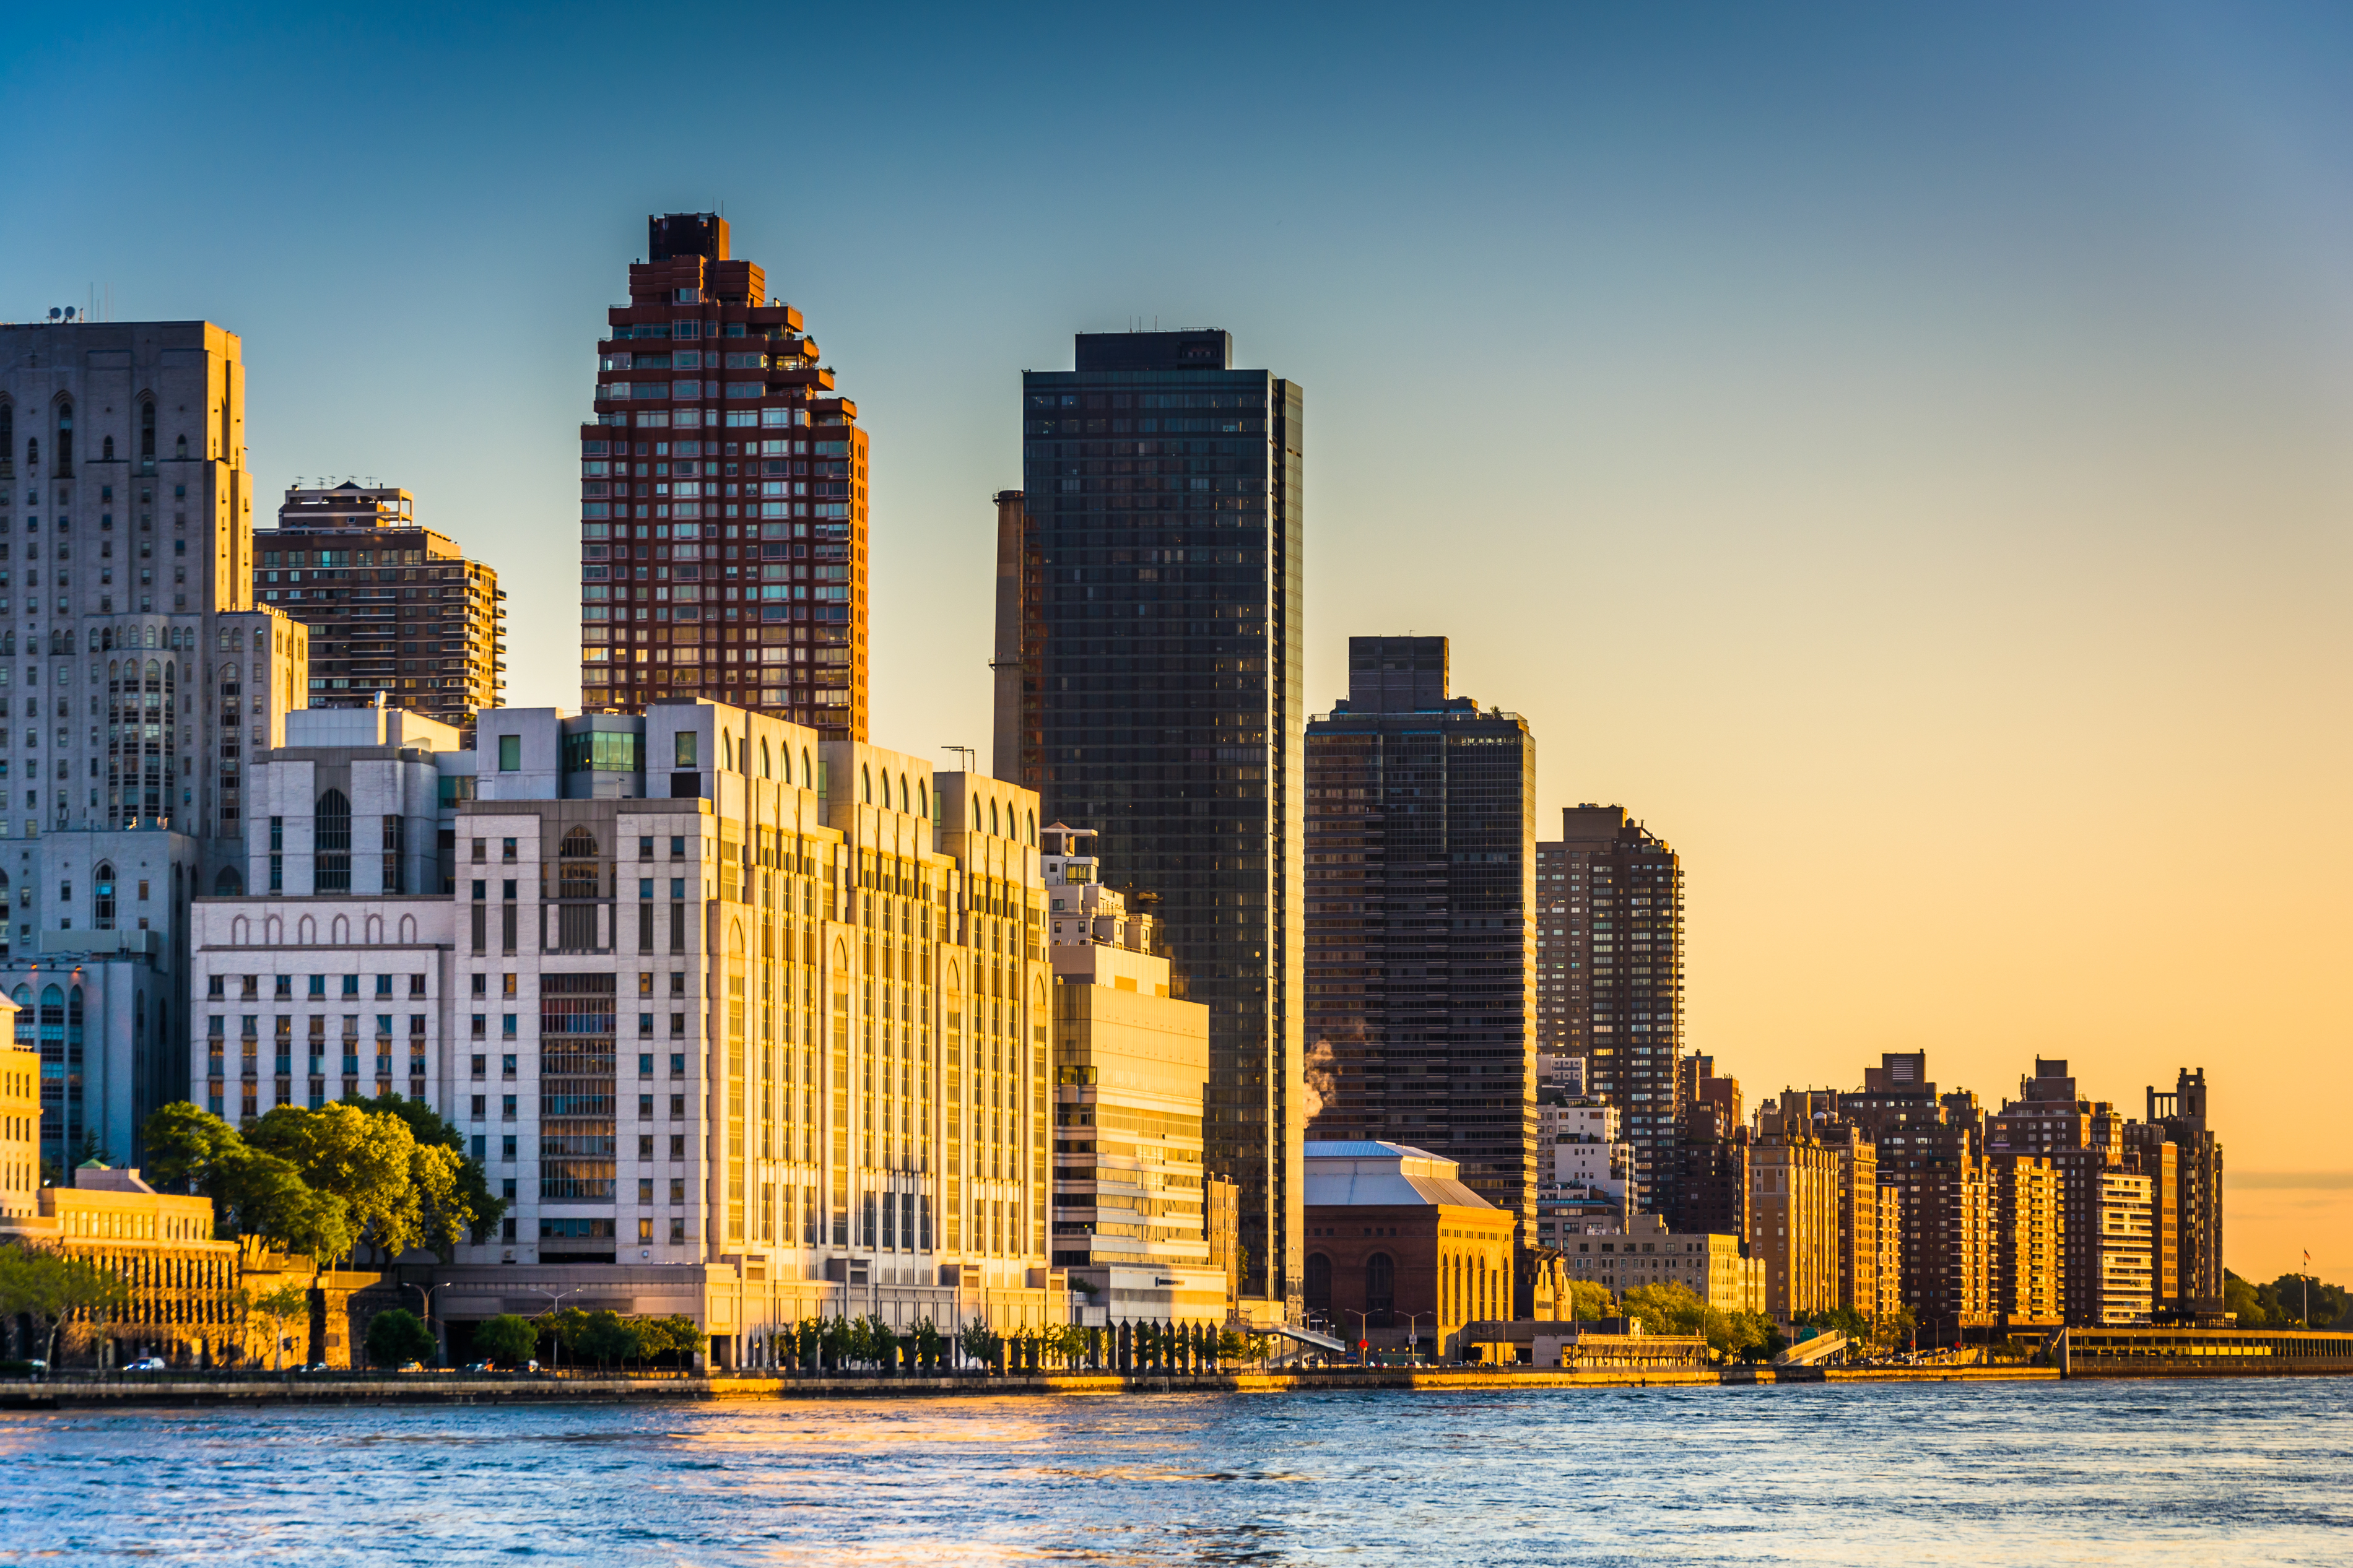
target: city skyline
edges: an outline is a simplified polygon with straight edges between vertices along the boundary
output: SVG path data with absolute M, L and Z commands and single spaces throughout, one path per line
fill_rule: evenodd
M 1374 161 L 1311 142 L 1304 193 L 1250 184 L 1229 204 L 1295 274 L 1271 284 L 1161 227 L 972 275 L 938 242 L 976 211 L 937 176 L 976 154 L 940 148 L 912 102 L 955 40 L 946 28 L 885 104 L 874 191 L 809 238 L 785 186 L 726 159 L 689 183 L 623 147 L 586 186 L 553 150 L 582 122 L 557 113 L 491 177 L 461 176 L 422 216 L 549 271 L 548 287 L 469 330 L 468 372 L 413 343 L 454 327 L 448 270 L 339 256 L 332 298 L 298 277 L 335 253 L 291 223 L 259 255 L 241 232 L 261 214 L 196 211 L 164 191 L 181 153 L 126 178 L 190 244 L 164 246 L 79 194 L 0 266 L 0 315 L 26 321 L 110 279 L 119 320 L 210 319 L 245 338 L 258 494 L 326 472 L 385 476 L 514 586 L 511 703 L 577 701 L 562 575 L 524 569 L 570 543 L 587 338 L 649 213 L 730 201 L 741 253 L 767 258 L 776 295 L 812 312 L 874 426 L 875 703 L 891 745 L 987 744 L 990 491 L 1019 485 L 1019 437 L 1007 411 L 1018 370 L 1062 364 L 1071 330 L 1218 323 L 1318 393 L 1304 689 L 1340 690 L 1345 636 L 1368 626 L 1452 634 L 1461 685 L 1527 712 L 1543 759 L 1536 810 L 1603 800 L 1659 826 L 1691 868 L 1689 1043 L 1754 1085 L 1828 1081 L 1882 1049 L 1931 1049 L 1949 1079 L 1990 1091 L 2036 1054 L 2070 1058 L 2094 1095 L 2127 1105 L 2178 1067 L 2205 1067 L 2232 1143 L 2232 1267 L 2268 1276 L 2309 1247 L 2323 1275 L 2345 1269 L 2348 1196 L 2325 1108 L 2346 1088 L 2344 1002 L 2328 988 L 2348 837 L 2333 812 L 2345 660 L 2325 628 L 2344 581 L 2341 485 L 2327 454 L 2346 411 L 2343 284 L 2318 276 L 2344 192 L 2336 118 L 2305 74 L 2346 61 L 2346 38 L 2305 26 L 2306 67 L 2253 33 L 2132 30 L 2106 13 L 2056 22 L 2045 57 L 2084 70 L 2100 42 L 2129 44 L 2094 97 L 2125 129 L 2097 131 L 2057 66 L 2010 67 L 1957 20 L 1874 23 L 1811 68 L 1815 86 L 1947 47 L 1946 87 L 1989 72 L 2012 89 L 2008 120 L 1926 96 L 1862 150 L 1734 71 L 1736 30 L 1701 45 L 1694 81 L 1731 89 L 1735 105 L 1671 130 L 1674 47 L 1632 24 L 1541 36 L 1531 54 L 1577 83 L 1616 70 L 1598 113 L 1630 116 L 1632 153 L 1598 151 L 1577 113 L 1473 117 L 1494 166 L 1454 195 L 1410 156 L 1393 172 L 1434 213 L 1363 259 L 1349 252 L 1398 195 L 1373 186 Z M 1485 411 L 1480 460 L 1398 438 L 1394 336 L 1413 337 Z M 262 160 L 272 191 L 299 191 L 338 149 L 363 153 L 352 185 L 406 202 L 416 172 L 334 128 L 263 156 L 264 122 L 236 110 L 218 135 Z M 7 114 L 37 155 L 78 119 L 58 102 L 121 49 L 45 65 Z M 1558 266 L 1509 273 L 1422 228 L 1474 223 L 1498 242 L 1558 241 Z M 447 108 L 470 72 L 402 50 L 426 104 Z M 1315 76 L 1307 103 L 1344 122 L 1370 111 L 1337 78 Z M 1483 570 L 1430 572 L 1470 519 L 1480 524 Z M 809 45 L 858 80 L 877 76 L 875 57 L 827 34 Z M 301 38 L 276 33 L 219 81 L 282 66 Z M 1697 183 L 1675 201 L 1639 195 L 1642 174 L 1679 167 Z M 1497 187 L 1534 172 L 1540 200 L 1514 210 Z M 1734 146 L 1736 109 L 1761 116 L 1757 153 Z M 1775 40 L 1776 59 L 1822 38 L 1800 26 Z M 1775 153 L 1819 161 L 1810 178 L 1776 174 Z M 486 22 L 484 58 L 522 44 Z M 159 74 L 169 34 L 129 62 Z

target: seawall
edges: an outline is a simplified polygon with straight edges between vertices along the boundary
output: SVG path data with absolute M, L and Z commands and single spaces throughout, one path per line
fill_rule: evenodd
M 0 1410 L 182 1406 L 588 1403 L 654 1405 L 715 1401 L 1039 1395 L 1089 1397 L 1203 1393 L 1282 1393 L 1377 1389 L 1437 1392 L 1707 1387 L 1836 1382 L 2055 1381 L 2059 1374 L 2050 1368 L 1913 1368 L 1857 1372 L 1746 1367 L 1569 1371 L 1487 1368 L 1390 1368 L 1313 1370 L 1301 1372 L 1144 1374 L 1071 1373 L 886 1377 L 679 1376 L 675 1377 L 501 1377 L 427 1373 L 388 1376 L 311 1375 L 174 1379 L 167 1374 L 95 1381 L 0 1382 Z

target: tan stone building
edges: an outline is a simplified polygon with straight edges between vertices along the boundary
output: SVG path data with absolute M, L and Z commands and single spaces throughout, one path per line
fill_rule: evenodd
M 2049 1160 L 2035 1156 L 1994 1154 L 1987 1162 L 1993 1184 L 1992 1214 L 1993 1313 L 1999 1331 L 2008 1334 L 2049 1331 L 2063 1324 L 2059 1279 L 2059 1190 L 2057 1173 Z
M 1090 1324 L 1224 1322 L 1229 1294 L 1225 1260 L 1211 1258 L 1203 1165 L 1202 1111 L 1208 1068 L 1208 1009 L 1171 995 L 1170 962 L 1159 952 L 1155 921 L 1103 882 L 1092 831 L 1056 824 L 1041 831 L 1041 862 L 1048 903 L 1048 950 L 1053 973 L 1054 1088 L 1050 1265 L 1068 1271 L 1074 1289 L 1089 1300 L 1082 1314 Z
M 1681 1234 L 1670 1232 L 1662 1217 L 1644 1214 L 1620 1229 L 1599 1230 L 1564 1238 L 1559 1247 L 1569 1279 L 1597 1282 L 1617 1295 L 1635 1287 L 1672 1283 L 1683 1285 L 1704 1300 L 1725 1311 L 1767 1310 L 1766 1265 L 1762 1258 L 1750 1256 L 1742 1237 L 1725 1234 Z
M 1749 1151 L 1749 1251 L 1765 1264 L 1767 1311 L 1784 1322 L 1797 1314 L 1830 1310 L 1841 1304 L 1841 1158 L 1838 1151 L 1821 1144 L 1803 1115 L 1760 1112 L 1758 1133 Z
M 40 1075 L 38 1052 L 0 1046 L 0 1220 L 27 1217 L 37 1212 L 40 1185 Z M 12 1037 L 8 1022 L 17 1011 L 14 1004 L 0 996 L 0 1042 Z
M 247 1316 L 237 1297 L 240 1276 L 237 1245 L 214 1238 L 213 1205 L 210 1199 L 159 1194 L 133 1169 L 113 1169 L 90 1162 L 74 1172 L 74 1185 L 40 1187 L 33 1213 L 0 1218 L 0 1244 L 47 1246 L 120 1274 L 129 1286 L 128 1301 L 101 1320 L 80 1325 L 77 1338 L 111 1340 L 116 1363 L 150 1352 L 175 1362 L 212 1356 L 245 1342 Z M 40 1354 L 37 1345 L 14 1346 L 18 1356 Z

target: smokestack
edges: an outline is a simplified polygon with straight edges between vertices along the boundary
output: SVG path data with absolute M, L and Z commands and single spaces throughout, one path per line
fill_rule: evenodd
M 992 668 L 994 694 L 992 773 L 996 778 L 1018 782 L 1025 673 L 1021 654 L 1026 517 L 1023 491 L 1008 489 L 995 496 L 997 516 L 996 623 Z

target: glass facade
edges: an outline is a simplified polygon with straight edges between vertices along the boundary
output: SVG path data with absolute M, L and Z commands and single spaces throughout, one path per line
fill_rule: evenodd
M 1100 853 L 1152 899 L 1186 994 L 1211 1010 L 1205 1136 L 1208 1173 L 1238 1184 L 1243 1294 L 1299 1302 L 1300 855 L 1297 823 L 1302 739 L 1303 389 L 1264 371 L 1233 371 L 1225 333 L 1081 334 L 1074 371 L 1024 373 L 1024 474 L 1017 781 L 1042 793 L 1050 818 L 1100 830 Z
M 1534 745 L 1524 719 L 1444 692 L 1445 638 L 1351 638 L 1351 699 L 1306 725 L 1306 1034 L 1310 1080 L 1321 1103 L 1308 1131 L 1316 1140 L 1389 1140 L 1459 1163 L 1462 1182 L 1525 1226 L 1535 1213 L 1537 1117 L 1535 1106 Z

